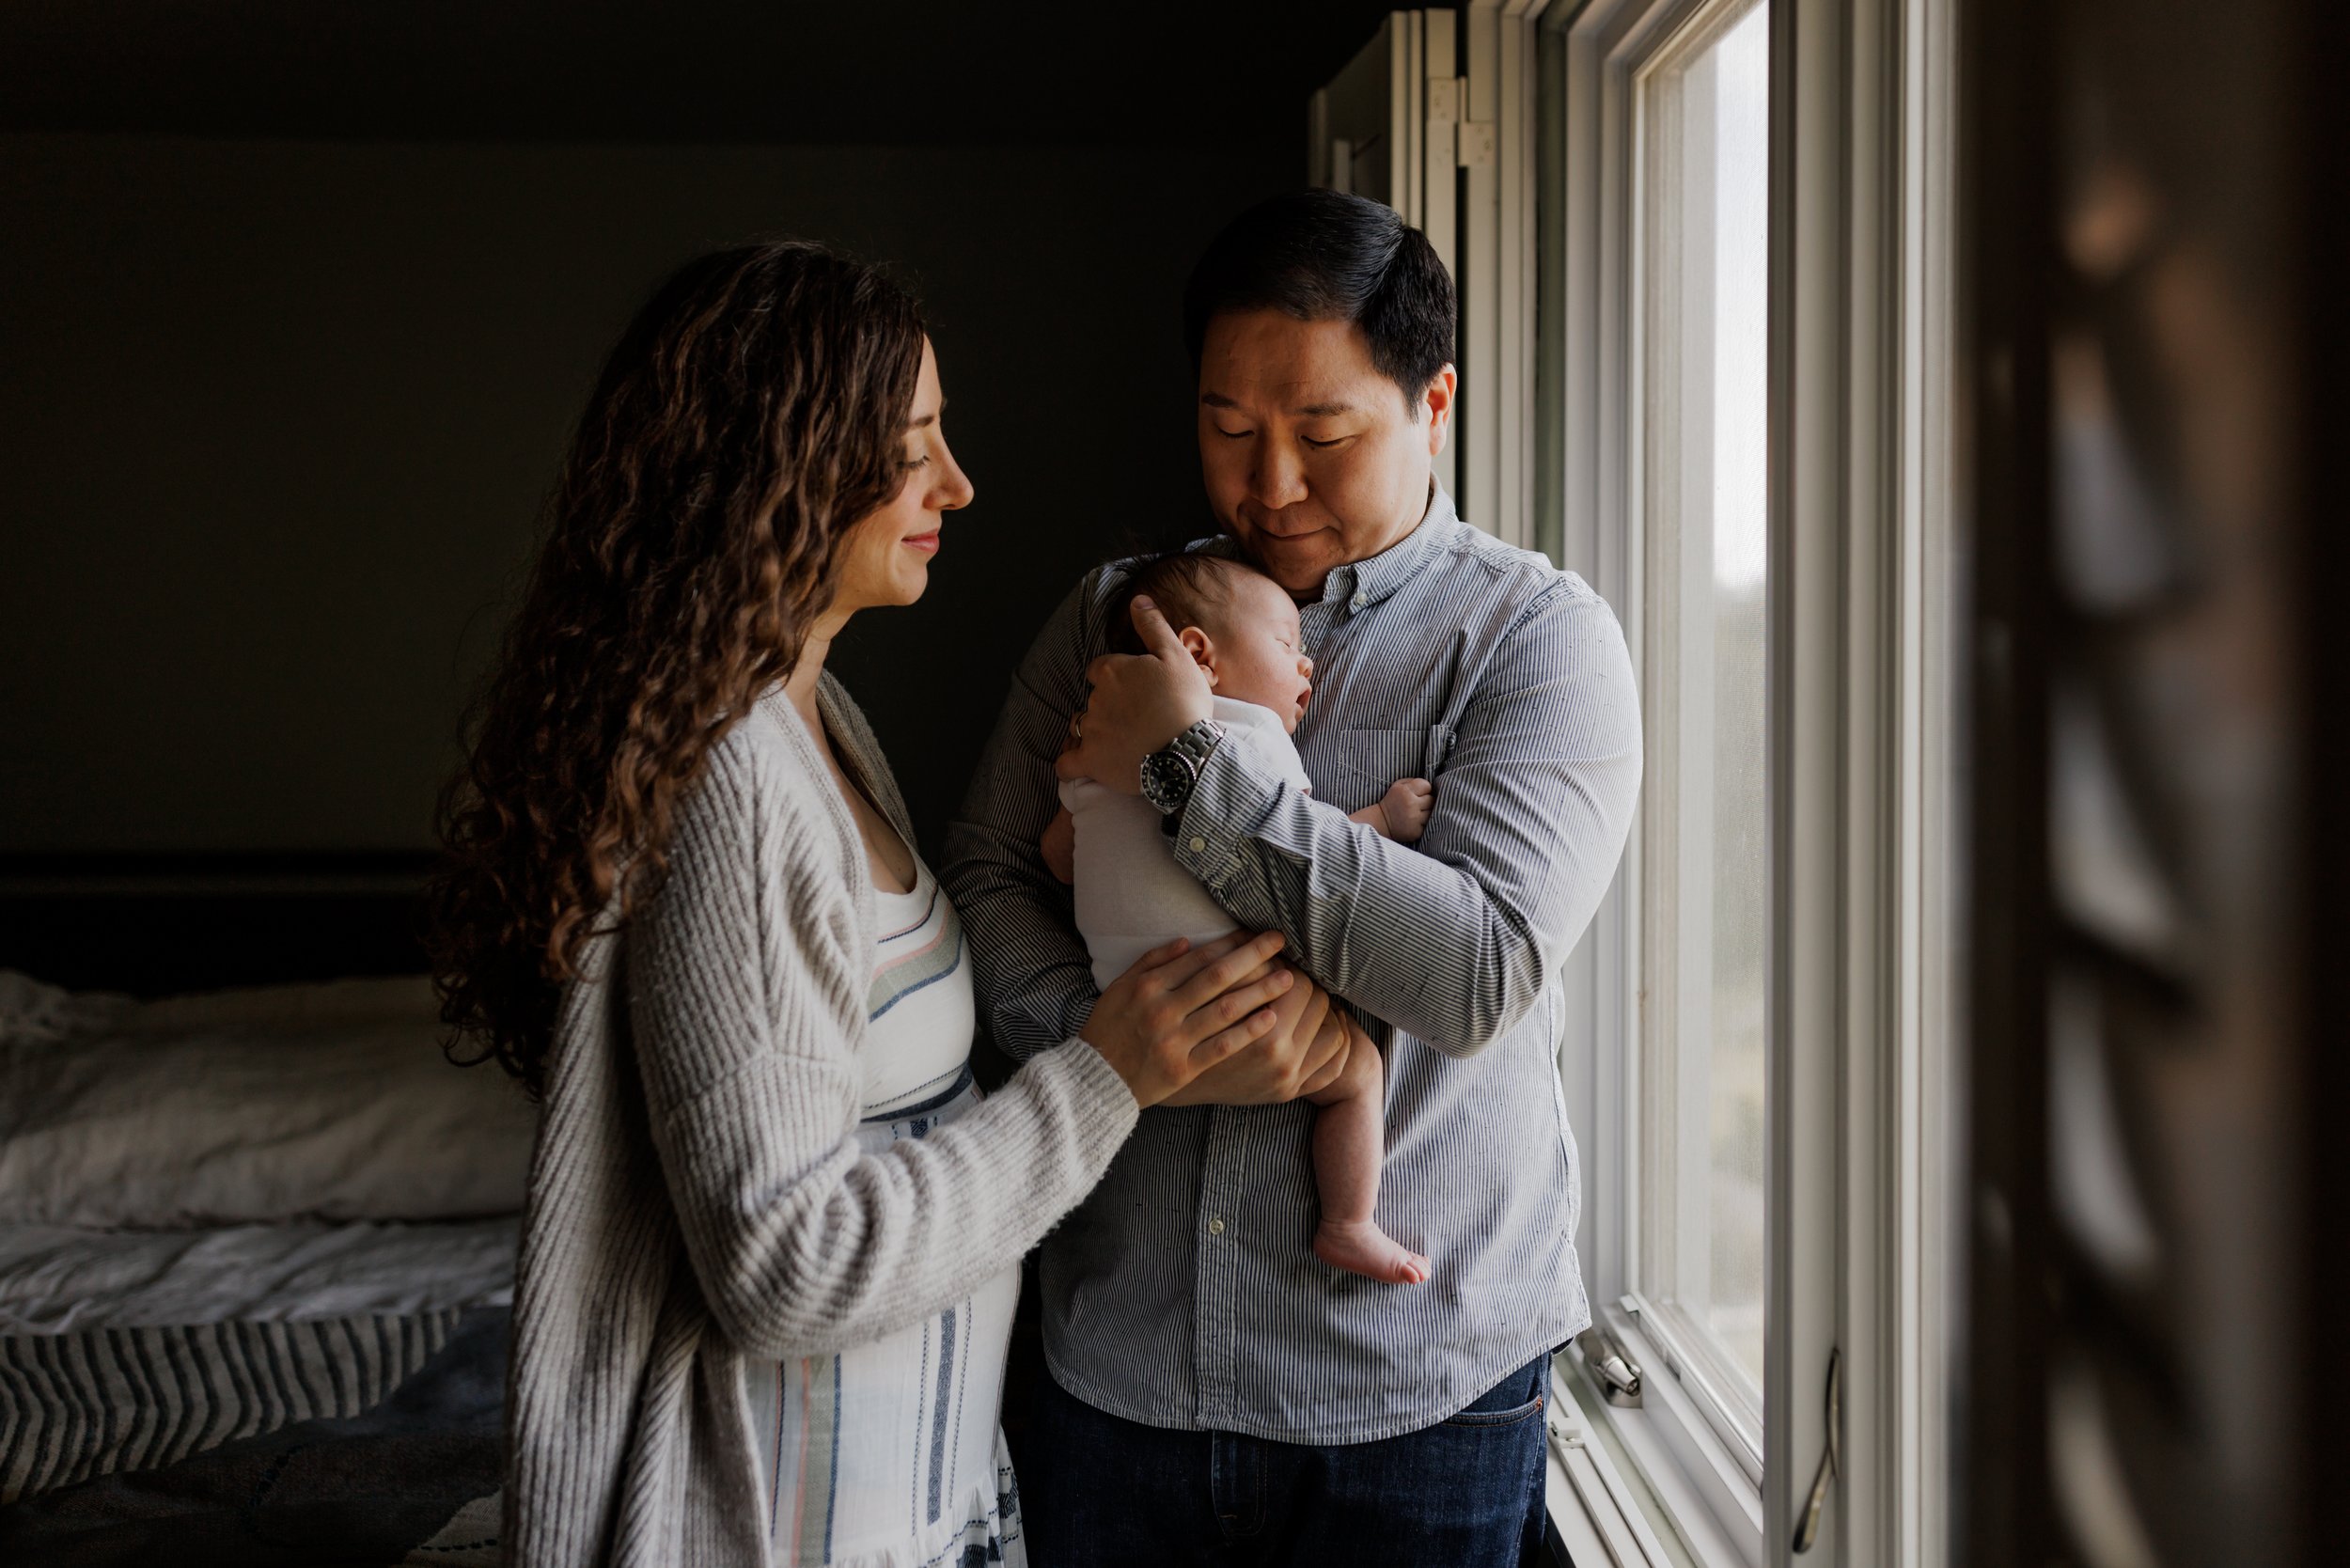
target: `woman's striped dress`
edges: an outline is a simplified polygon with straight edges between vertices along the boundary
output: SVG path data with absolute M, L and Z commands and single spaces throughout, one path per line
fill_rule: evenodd
M 1017 1259 L 1007 1259 L 1004 1271 L 977 1292 L 922 1323 L 841 1353 L 755 1367 L 746 1374 L 755 1431 L 760 1435 L 776 1562 L 876 1568 L 964 1568 L 965 1563 L 1025 1563 L 1016 1486 L 997 1430 L 1002 1377 L 1019 1281 Z M 877 893 L 881 920 L 870 994 L 861 1140 L 869 1151 L 928 1135 L 979 1101 L 968 1064 L 976 1014 L 961 922 L 928 868 L 918 863 L 911 893 Z

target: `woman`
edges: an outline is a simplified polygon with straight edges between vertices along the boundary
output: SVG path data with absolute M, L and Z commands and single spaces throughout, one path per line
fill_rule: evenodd
M 973 1008 L 956 917 L 917 855 L 891 775 L 854 703 L 822 669 L 832 640 L 855 612 L 919 598 L 944 516 L 973 494 L 944 442 L 937 368 L 912 300 L 879 274 L 810 245 L 778 243 L 709 256 L 671 278 L 628 330 L 601 377 L 553 503 L 552 526 L 492 687 L 476 749 L 443 814 L 453 866 L 438 891 L 437 956 L 446 1014 L 543 1097 L 516 1295 L 505 1536 L 510 1563 L 543 1565 L 1022 1560 L 1016 1497 L 995 1426 L 1018 1258 L 1098 1180 L 1138 1115 L 1239 1046 L 1277 1029 L 1331 1030 L 1327 998 L 1270 962 L 1278 933 L 1151 953 L 1104 993 L 1080 1037 L 1036 1058 L 982 1105 L 968 1076 Z

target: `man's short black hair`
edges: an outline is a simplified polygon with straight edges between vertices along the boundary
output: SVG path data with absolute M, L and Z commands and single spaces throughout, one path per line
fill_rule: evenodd
M 1457 310 L 1454 284 L 1424 234 L 1382 202 L 1324 189 L 1309 189 L 1277 196 L 1245 212 L 1216 236 L 1192 272 L 1183 297 L 1184 335 L 1196 371 L 1210 321 L 1218 314 L 1271 309 L 1303 321 L 1343 320 L 1364 332 L 1374 368 L 1401 386 L 1407 402 L 1417 401 L 1441 368 L 1453 361 Z

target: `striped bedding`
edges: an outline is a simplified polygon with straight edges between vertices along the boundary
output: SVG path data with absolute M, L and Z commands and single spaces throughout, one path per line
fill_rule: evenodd
M 18 1568 L 293 1568 L 495 1564 L 502 1407 L 521 1175 L 533 1119 L 500 1083 L 448 1070 L 435 1044 L 429 986 L 420 980 L 253 990 L 151 1003 L 74 995 L 0 970 L 0 1563 Z M 446 1112 L 487 1105 L 481 1127 Z
M 309 1419 L 354 1416 L 376 1405 L 446 1343 L 461 1314 L 453 1308 L 410 1315 L 371 1315 L 288 1322 L 227 1322 L 182 1326 L 98 1327 L 59 1334 L 0 1336 L 0 1505 L 116 1471 L 157 1468 L 225 1443 Z
M 36 1448 L 55 1471 L 67 1454 L 111 1451 L 118 1467 L 0 1505 L 0 1562 L 14 1568 L 496 1568 L 503 1453 L 502 1407 L 510 1312 L 499 1306 L 403 1317 L 239 1324 L 164 1334 L 54 1336 L 47 1350 L 117 1352 L 121 1406 L 76 1395 L 79 1368 L 36 1360 L 38 1403 L 71 1411 Z M 359 1414 L 297 1416 L 301 1409 L 334 1411 L 368 1400 L 372 1390 L 384 1396 Z M 8 1371 L 22 1390 L 24 1365 L 12 1357 Z M 437 1335 L 438 1351 L 419 1353 Z

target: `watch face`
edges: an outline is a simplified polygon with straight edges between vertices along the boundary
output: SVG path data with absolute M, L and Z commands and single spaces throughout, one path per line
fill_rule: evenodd
M 1141 765 L 1140 779 L 1143 794 L 1163 811 L 1172 809 L 1183 803 L 1194 776 L 1194 771 L 1188 759 L 1178 753 L 1160 751 L 1146 757 Z

